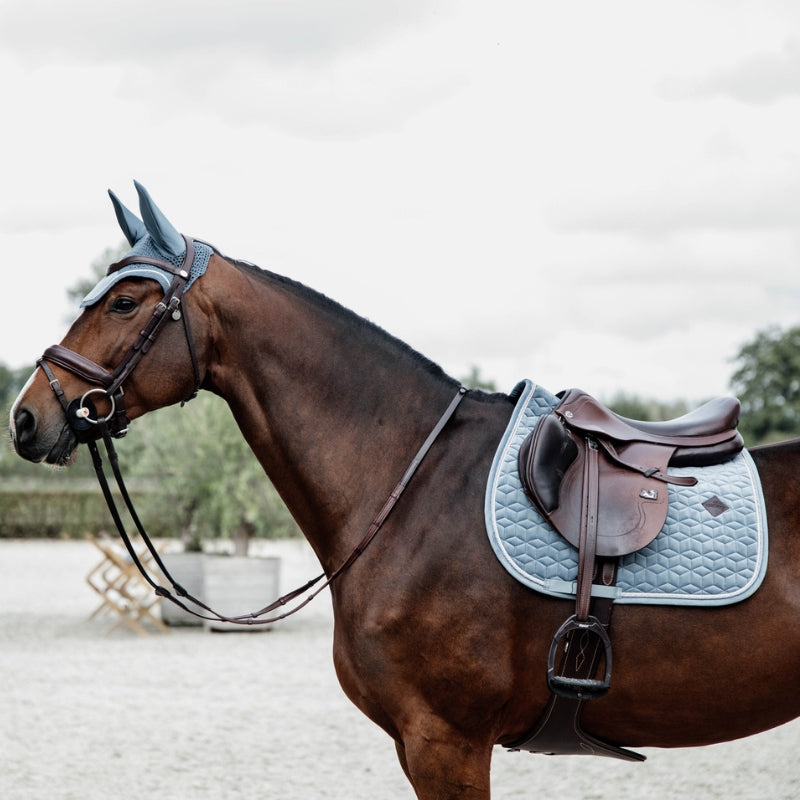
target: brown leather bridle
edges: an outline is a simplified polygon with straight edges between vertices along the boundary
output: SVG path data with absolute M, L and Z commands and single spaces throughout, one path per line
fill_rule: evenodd
M 183 321 L 184 329 L 195 381 L 194 391 L 184 402 L 196 396 L 200 386 L 201 380 L 186 310 L 181 308 L 183 295 L 190 277 L 190 270 L 194 257 L 194 244 L 191 238 L 184 236 L 186 251 L 181 265 L 177 267 L 164 260 L 140 255 L 130 255 L 109 266 L 106 274 L 110 275 L 128 265 L 143 264 L 155 266 L 173 276 L 163 299 L 156 306 L 152 315 L 122 360 L 112 372 L 83 356 L 58 344 L 47 348 L 36 364 L 42 369 L 65 413 L 67 421 L 80 443 L 101 437 L 105 428 L 115 439 L 124 436 L 129 426 L 125 408 L 123 385 L 156 340 L 168 320 Z M 59 366 L 95 386 L 78 398 L 68 401 L 49 364 Z M 106 417 L 99 417 L 91 397 L 95 394 L 103 394 L 108 400 L 111 407 Z
M 107 276 L 129 264 L 149 264 L 164 270 L 173 276 L 170 286 L 148 322 L 118 366 L 111 372 L 85 357 L 60 345 L 49 347 L 37 362 L 63 409 L 68 423 L 80 443 L 87 443 L 101 489 L 120 536 L 134 564 L 155 593 L 197 617 L 244 625 L 260 625 L 274 623 L 299 611 L 349 568 L 361 555 L 380 529 L 430 448 L 454 413 L 467 391 L 463 386 L 459 389 L 359 542 L 346 560 L 315 589 L 311 591 L 326 575 L 322 574 L 256 612 L 233 617 L 220 614 L 187 592 L 169 573 L 136 512 L 120 471 L 117 454 L 112 439 L 124 436 L 129 423 L 125 414 L 123 384 L 153 344 L 168 319 L 183 320 L 195 381 L 194 393 L 186 400 L 196 397 L 202 381 L 195 354 L 185 308 L 181 311 L 181 301 L 187 285 L 194 256 L 194 241 L 184 236 L 187 251 L 179 268 L 159 259 L 133 255 L 111 265 L 107 271 Z M 97 442 L 102 437 L 118 489 L 132 521 L 159 569 L 172 587 L 172 591 L 161 585 L 148 573 L 130 539 L 107 480 Z M 97 387 L 87 391 L 80 397 L 69 401 L 48 362 L 65 369 Z M 112 408 L 105 417 L 99 417 L 90 396 L 95 393 L 106 395 Z M 265 616 L 304 595 L 304 599 L 287 611 L 269 617 Z M 204 611 L 200 613 L 185 604 L 184 600 Z

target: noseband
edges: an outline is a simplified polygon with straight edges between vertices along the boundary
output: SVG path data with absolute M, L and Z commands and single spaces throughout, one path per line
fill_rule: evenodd
M 190 275 L 189 271 L 194 259 L 194 242 L 185 235 L 186 252 L 179 268 L 164 260 L 138 255 L 131 255 L 109 266 L 106 274 L 110 275 L 130 264 L 146 264 L 154 266 L 172 275 L 172 280 L 161 302 L 157 304 L 151 317 L 117 367 L 111 372 L 85 357 L 60 345 L 48 347 L 36 364 L 42 369 L 66 415 L 67 421 L 79 441 L 84 442 L 100 438 L 104 427 L 112 437 L 119 438 L 126 434 L 129 423 L 125 409 L 123 384 L 156 340 L 167 320 L 183 321 L 195 383 L 194 391 L 184 402 L 194 398 L 199 390 L 201 380 L 186 312 L 181 310 L 181 303 Z M 71 401 L 67 399 L 49 364 L 57 365 L 96 386 Z M 91 397 L 95 394 L 103 394 L 108 400 L 111 407 L 106 417 L 99 417 Z

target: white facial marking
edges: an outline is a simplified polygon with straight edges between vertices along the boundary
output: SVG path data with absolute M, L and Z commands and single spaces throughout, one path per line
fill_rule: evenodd
M 15 418 L 18 407 L 22 398 L 25 394 L 34 380 L 40 368 L 37 367 L 26 382 L 12 405 L 10 413 L 10 429 L 13 437 L 16 437 Z

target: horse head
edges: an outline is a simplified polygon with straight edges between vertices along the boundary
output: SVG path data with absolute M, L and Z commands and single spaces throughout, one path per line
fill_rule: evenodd
M 107 434 L 123 436 L 129 421 L 151 410 L 193 397 L 202 382 L 201 366 L 206 347 L 202 315 L 196 315 L 190 330 L 185 292 L 205 271 L 213 250 L 207 245 L 182 236 L 157 207 L 144 187 L 136 183 L 140 204 L 141 219 L 123 205 L 113 193 L 109 192 L 119 224 L 132 248 L 124 258 L 109 267 L 106 274 L 83 300 L 81 313 L 60 344 L 47 349 L 11 409 L 10 430 L 16 453 L 29 460 L 62 465 L 69 463 L 77 444 Z

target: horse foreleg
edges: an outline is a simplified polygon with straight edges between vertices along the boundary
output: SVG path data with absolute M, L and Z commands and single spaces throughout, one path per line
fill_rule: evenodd
M 428 729 L 406 735 L 402 743 L 396 745 L 400 763 L 420 800 L 490 800 L 490 771 L 492 748 L 491 743 L 474 743 L 444 726 L 441 731 L 432 732 Z

